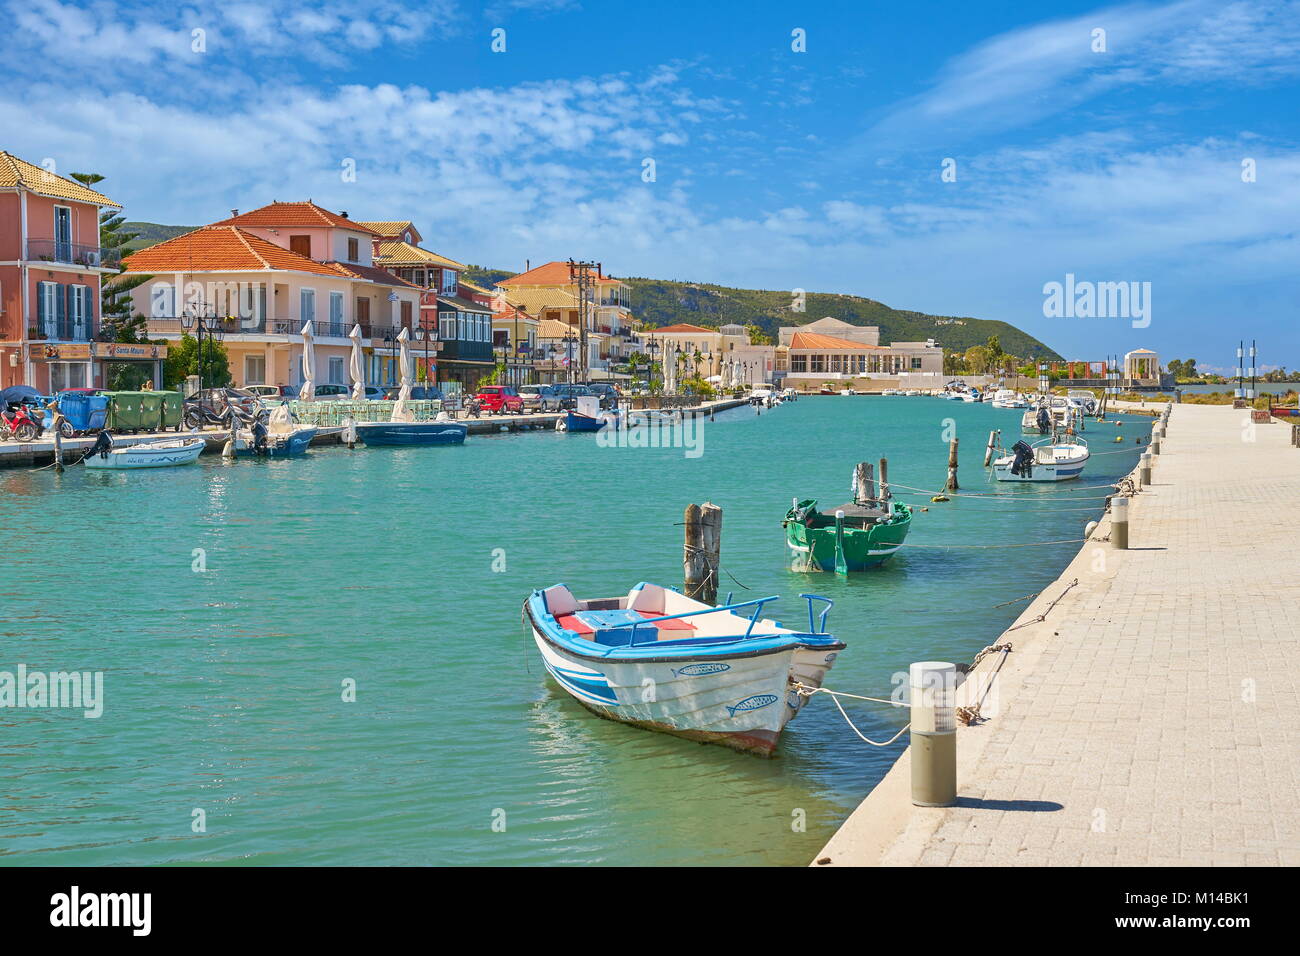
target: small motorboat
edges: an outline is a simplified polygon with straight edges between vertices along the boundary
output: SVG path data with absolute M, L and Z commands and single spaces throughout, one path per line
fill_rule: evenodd
M 556 430 L 570 433 L 595 432 L 607 427 L 619 428 L 622 424 L 622 418 L 618 412 L 609 411 L 601 412 L 598 396 L 580 396 L 575 399 L 575 409 L 568 411 L 556 423 Z
M 298 455 L 304 453 L 320 429 L 315 426 L 299 424 L 294 420 L 287 403 L 279 406 L 264 420 L 260 417 L 248 419 L 237 416 L 232 419 L 234 452 L 239 456 L 270 456 L 281 457 Z
M 996 391 L 993 395 L 991 401 L 992 406 L 996 408 L 1013 409 L 1020 409 L 1027 408 L 1029 403 L 1023 396 L 1011 389 L 1004 388 Z
M 1300 407 L 1294 406 L 1274 405 L 1270 407 L 1270 416 L 1280 418 L 1300 418 Z
M 101 431 L 95 443 L 82 460 L 86 468 L 105 469 L 131 469 L 175 466 L 193 463 L 205 448 L 205 442 L 202 438 L 169 439 L 137 442 L 130 445 L 115 446 L 111 432 Z
M 1008 454 L 995 458 L 992 464 L 996 480 L 1015 482 L 1057 482 L 1079 478 L 1090 456 L 1087 442 L 1074 436 L 1063 440 L 1050 438 L 1031 445 L 1023 440 L 1018 441 Z
M 809 698 L 795 687 L 818 688 L 844 645 L 825 631 L 825 622 L 833 601 L 814 595 L 802 595 L 808 602 L 808 631 L 792 630 L 759 615 L 776 596 L 713 607 L 674 590 L 642 581 L 623 596 L 578 600 L 564 583 L 533 591 L 522 609 L 546 669 L 559 686 L 588 709 L 605 718 L 760 755 L 771 755 L 777 748 L 781 732 Z M 813 601 L 826 603 L 818 616 Z
M 355 423 L 358 440 L 369 446 L 454 445 L 464 443 L 468 432 L 468 425 L 454 421 L 443 411 L 435 419 L 426 421 L 396 421 Z

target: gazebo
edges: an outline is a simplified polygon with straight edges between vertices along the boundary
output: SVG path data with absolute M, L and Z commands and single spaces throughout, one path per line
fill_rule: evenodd
M 1124 355 L 1123 378 L 1129 385 L 1159 387 L 1161 383 L 1160 364 L 1156 353 L 1147 349 L 1137 349 Z

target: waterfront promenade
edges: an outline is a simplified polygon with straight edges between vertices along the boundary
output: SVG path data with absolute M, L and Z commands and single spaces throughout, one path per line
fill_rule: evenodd
M 999 715 L 958 732 L 958 806 L 945 809 L 914 808 L 910 802 L 910 765 L 907 751 L 816 858 L 814 865 L 1300 865 L 1300 677 L 1295 666 L 1300 635 L 1300 450 L 1289 445 L 1290 427 L 1276 422 L 1249 427 L 1249 412 L 1221 406 L 1175 405 L 1151 487 L 1138 494 L 1130 507 L 1130 550 L 1119 552 L 1096 540 L 1088 542 L 1065 572 L 1029 606 L 1016 624 L 1032 623 L 1075 579 L 1079 580 L 1045 619 L 996 638 L 1014 645 L 1000 672 Z M 1092 537 L 1107 537 L 1109 518 Z

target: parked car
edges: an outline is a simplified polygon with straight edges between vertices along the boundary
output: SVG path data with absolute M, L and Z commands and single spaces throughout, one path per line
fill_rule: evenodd
M 606 382 L 594 383 L 582 383 L 594 394 L 600 397 L 600 408 L 605 409 L 616 409 L 620 395 L 616 387 Z
M 349 399 L 351 394 L 351 386 L 339 384 L 321 384 L 314 386 L 314 398 L 318 401 L 333 401 Z
M 586 386 L 580 385 L 561 384 L 552 386 L 555 397 L 558 401 L 560 410 L 575 410 L 577 405 L 576 399 L 585 396 L 594 396 L 596 393 Z
M 481 402 L 482 411 L 493 414 L 523 413 L 525 404 L 514 386 L 504 385 L 489 385 L 481 388 L 475 397 Z
M 525 410 L 529 412 L 545 412 L 559 410 L 560 401 L 552 386 L 548 385 L 535 384 L 519 386 L 518 391 L 523 401 Z
M 277 403 L 298 399 L 299 391 L 298 386 L 260 384 L 246 386 L 246 390 L 256 395 L 265 402 L 272 403 Z

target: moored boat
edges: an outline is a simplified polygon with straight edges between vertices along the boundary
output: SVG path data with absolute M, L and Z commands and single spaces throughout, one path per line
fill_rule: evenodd
M 597 715 L 632 725 L 762 755 L 774 754 L 785 726 L 808 700 L 794 687 L 818 688 L 844 645 L 824 630 L 831 600 L 808 594 L 808 631 L 792 630 L 759 615 L 776 596 L 714 607 L 662 586 L 641 582 L 623 596 L 580 600 L 563 583 L 534 591 L 524 604 L 524 613 L 547 671 L 563 690 Z M 826 602 L 818 617 L 814 601 Z
M 1050 438 L 1031 445 L 1023 440 L 1019 441 L 1013 446 L 1011 453 L 994 458 L 992 465 L 996 479 L 1000 481 L 1023 482 L 1056 482 L 1079 478 L 1090 456 L 1087 442 L 1074 436 L 1065 440 Z
M 152 468 L 184 465 L 193 463 L 205 448 L 205 441 L 200 438 L 176 439 L 137 442 L 130 445 L 114 446 L 112 434 L 104 430 L 83 460 L 83 464 L 88 468 L 101 469 L 129 469 Z
M 369 446 L 455 445 L 464 443 L 468 430 L 467 425 L 453 421 L 443 413 L 436 419 L 425 421 L 395 421 L 355 423 L 358 440 Z
M 911 506 L 893 501 L 884 478 L 886 463 L 882 458 L 881 467 L 882 481 L 877 492 L 870 464 L 862 463 L 855 468 L 853 484 L 853 500 L 826 512 L 818 510 L 816 499 L 795 500 L 782 522 L 795 570 L 846 573 L 862 571 L 881 565 L 900 549 L 910 529 L 913 513 Z
M 319 430 L 316 426 L 299 424 L 294 419 L 288 405 L 280 405 L 266 417 L 246 420 L 241 425 L 238 418 L 232 418 L 233 431 L 232 436 L 234 451 L 237 456 L 270 456 L 281 457 L 298 455 L 304 453 Z

